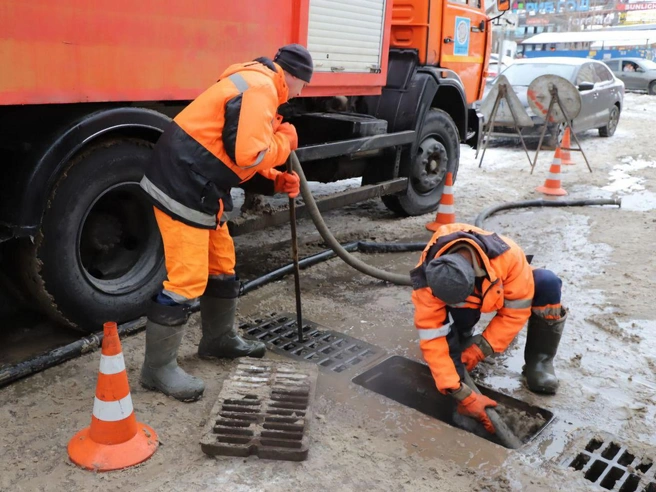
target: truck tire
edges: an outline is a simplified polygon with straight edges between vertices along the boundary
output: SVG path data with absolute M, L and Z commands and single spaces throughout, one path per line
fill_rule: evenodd
M 419 135 L 415 155 L 403 155 L 399 175 L 410 178 L 407 191 L 404 195 L 390 195 L 382 197 L 384 204 L 392 211 L 403 216 L 411 216 L 422 215 L 436 210 L 442 195 L 447 172 L 452 172 L 454 183 L 458 171 L 460 148 L 458 130 L 451 116 L 443 110 L 432 108 L 427 113 Z
M 138 184 L 152 152 L 152 144 L 141 140 L 124 138 L 111 140 L 96 144 L 81 153 L 70 162 L 52 189 L 39 233 L 30 247 L 23 250 L 23 266 L 27 276 L 25 284 L 44 312 L 63 325 L 88 333 L 101 330 L 105 321 L 123 322 L 137 318 L 143 314 L 149 298 L 156 293 L 166 275 L 161 240 L 152 208 Z

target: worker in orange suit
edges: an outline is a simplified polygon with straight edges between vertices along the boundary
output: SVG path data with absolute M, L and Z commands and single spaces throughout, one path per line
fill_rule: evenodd
M 294 199 L 299 193 L 299 175 L 276 170 L 299 145 L 295 127 L 283 121 L 277 110 L 280 105 L 299 95 L 313 75 L 312 55 L 303 46 L 292 44 L 281 47 L 274 59 L 262 58 L 229 67 L 215 84 L 200 95 L 175 117 L 156 144 L 151 162 L 140 184 L 154 204 L 155 215 L 163 241 L 167 274 L 162 290 L 151 303 L 148 314 L 145 357 L 141 375 L 142 385 L 183 401 L 196 401 L 204 391 L 203 381 L 186 373 L 177 365 L 177 354 L 193 301 L 199 297 L 202 322 L 202 337 L 198 349 L 199 357 L 206 358 L 262 357 L 266 351 L 263 342 L 241 339 L 234 326 L 236 305 L 240 284 L 235 274 L 235 250 L 226 223 L 225 213 L 233 209 L 230 189 L 258 175 L 270 180 L 276 192 L 284 192 Z
M 484 409 L 496 406 L 496 402 L 471 390 L 463 381 L 465 368 L 469 372 L 486 357 L 505 351 L 528 320 L 524 373 L 529 390 L 540 393 L 554 394 L 558 386 L 553 364 L 568 313 L 561 305 L 561 280 L 551 271 L 544 269 L 532 269 L 520 247 L 510 239 L 469 225 L 456 223 L 441 226 L 435 233 L 422 254 L 419 264 L 411 273 L 413 288 L 412 298 L 415 309 L 415 324 L 418 331 L 422 353 L 429 366 L 439 391 L 456 399 L 458 413 L 478 419 L 490 433 L 494 428 Z M 472 336 L 474 328 L 482 313 L 497 312 L 481 335 Z

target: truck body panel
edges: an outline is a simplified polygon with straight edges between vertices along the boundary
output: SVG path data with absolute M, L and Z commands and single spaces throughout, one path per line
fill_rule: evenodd
M 5 67 L 0 73 L 0 105 L 127 101 L 172 101 L 193 99 L 215 81 L 227 66 L 264 56 L 273 57 L 280 46 L 295 42 L 309 46 L 317 65 L 317 74 L 303 96 L 379 94 L 386 81 L 387 55 L 386 45 L 391 21 L 391 3 L 384 0 L 358 0 L 349 3 L 333 0 L 252 0 L 247 2 L 190 0 L 186 2 L 169 0 L 136 2 L 128 0 L 58 0 L 56 4 L 48 0 L 0 0 L 0 66 Z M 359 38 L 358 29 L 366 33 L 366 49 L 347 49 Z M 366 15 L 366 21 L 347 21 L 358 9 Z M 327 13 L 335 6 L 341 9 L 331 16 Z M 337 56 L 335 64 L 326 64 L 331 57 Z M 342 40 L 343 50 L 335 44 L 338 39 Z

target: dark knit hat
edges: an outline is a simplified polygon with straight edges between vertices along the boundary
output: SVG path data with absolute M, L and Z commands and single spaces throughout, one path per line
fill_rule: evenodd
M 429 262 L 425 269 L 427 282 L 432 291 L 433 295 L 441 300 L 446 304 L 453 305 L 463 302 L 474 291 L 475 273 L 472 264 L 464 256 L 457 254 L 449 254 L 435 258 Z
M 297 78 L 309 83 L 313 73 L 313 63 L 311 55 L 307 49 L 301 45 L 297 44 L 289 44 L 280 48 L 274 58 L 274 62 L 281 66 L 288 73 Z

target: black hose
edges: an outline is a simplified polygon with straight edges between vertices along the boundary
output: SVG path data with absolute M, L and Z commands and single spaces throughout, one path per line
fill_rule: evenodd
M 484 221 L 490 216 L 500 211 L 521 208 L 544 207 L 563 207 L 582 206 L 605 205 L 617 205 L 621 207 L 621 198 L 613 199 L 585 199 L 554 201 L 540 199 L 514 202 L 508 202 L 489 207 L 485 209 L 475 218 L 475 227 L 483 228 Z
M 55 349 L 28 360 L 13 365 L 0 370 L 0 388 L 19 379 L 44 370 L 84 354 L 97 350 L 101 345 L 104 337 L 103 332 L 98 332 L 66 345 Z M 121 337 L 135 334 L 143 330 L 146 324 L 146 317 L 141 318 L 125 323 L 119 326 L 118 333 Z
M 22 378 L 39 372 L 100 348 L 103 338 L 103 331 L 88 336 L 25 361 L 0 369 L 0 388 Z M 425 243 L 389 243 L 352 242 L 342 245 L 343 250 L 351 252 L 359 251 L 365 253 L 415 252 L 420 251 L 425 247 Z M 294 265 L 291 263 L 243 284 L 240 295 L 244 295 L 269 283 L 279 280 L 294 271 Z M 329 249 L 307 257 L 299 261 L 299 267 L 304 269 L 338 256 L 333 250 Z M 119 325 L 118 332 L 120 337 L 130 336 L 139 333 L 144 329 L 146 322 L 146 317 Z M 190 311 L 195 312 L 199 310 L 199 303 L 195 302 Z

